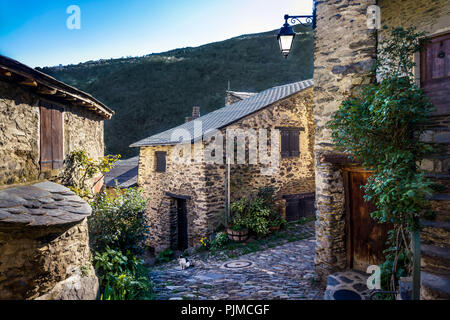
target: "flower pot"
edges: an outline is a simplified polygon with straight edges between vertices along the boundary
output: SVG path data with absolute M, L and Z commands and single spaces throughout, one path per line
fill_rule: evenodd
M 239 231 L 232 230 L 231 226 L 230 228 L 229 226 L 227 229 L 227 234 L 229 239 L 235 242 L 242 242 L 248 239 L 248 234 L 249 236 L 248 229 L 244 229 Z

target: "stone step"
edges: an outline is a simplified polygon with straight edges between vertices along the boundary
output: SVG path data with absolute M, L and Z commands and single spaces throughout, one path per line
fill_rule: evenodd
M 436 214 L 436 218 L 432 220 L 443 222 L 450 222 L 450 194 L 448 193 L 438 193 L 440 194 L 435 194 L 429 197 L 427 197 L 430 201 L 431 208 Z
M 442 247 L 450 247 L 450 222 L 446 221 L 439 221 L 421 220 L 421 224 L 424 226 L 421 232 L 421 239 L 422 243 L 427 244 L 434 245 Z
M 444 150 L 440 147 L 420 161 L 418 164 L 421 171 L 425 172 L 425 174 L 446 175 L 450 174 L 450 154 L 444 149 Z
M 441 275 L 424 271 L 421 271 L 421 299 L 426 300 L 446 300 L 450 299 L 450 275 Z
M 421 141 L 431 143 L 446 144 L 450 143 L 450 127 L 446 126 L 434 126 L 432 127 L 428 127 L 424 132 L 420 138 Z
M 444 193 L 436 193 L 429 197 L 427 197 L 431 200 L 438 201 L 450 201 L 450 194 Z
M 431 245 L 421 244 L 421 267 L 423 271 L 431 272 L 439 274 L 446 274 L 450 275 L 450 247 L 442 247 Z
M 436 213 L 436 218 L 433 220 L 437 221 L 446 222 L 450 222 L 450 202 L 436 201 L 432 201 L 430 202 L 432 210 Z
M 450 174 L 446 174 L 442 173 L 441 174 L 437 173 L 431 174 L 433 173 L 425 174 L 425 176 L 431 180 L 437 185 L 439 185 L 440 190 L 438 191 L 441 193 L 445 193 L 449 194 L 450 192 Z

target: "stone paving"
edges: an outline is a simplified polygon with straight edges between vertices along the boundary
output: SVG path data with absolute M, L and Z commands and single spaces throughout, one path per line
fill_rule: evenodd
M 276 247 L 257 252 L 251 253 L 226 261 L 213 257 L 203 260 L 192 257 L 194 266 L 182 271 L 176 260 L 154 268 L 151 275 L 156 288 L 157 299 L 168 299 L 175 300 L 187 299 L 236 300 L 259 299 L 285 299 L 300 300 L 323 299 L 324 289 L 319 283 L 314 270 L 314 252 L 315 240 L 313 235 L 305 239 L 286 243 Z

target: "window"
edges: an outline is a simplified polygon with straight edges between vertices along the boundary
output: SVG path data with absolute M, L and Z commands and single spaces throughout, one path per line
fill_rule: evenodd
M 297 157 L 300 155 L 299 148 L 299 134 L 301 130 L 301 128 L 279 128 L 281 132 L 281 156 L 282 158 L 293 157 Z
M 64 109 L 51 103 L 40 102 L 40 161 L 41 171 L 48 171 L 54 169 L 61 169 L 63 166 L 63 131 L 62 129 L 63 123 L 62 114 Z
M 156 151 L 156 172 L 165 172 L 166 170 L 166 152 L 162 151 Z

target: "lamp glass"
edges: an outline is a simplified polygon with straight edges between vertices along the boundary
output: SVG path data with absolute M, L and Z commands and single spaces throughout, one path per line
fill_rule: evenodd
M 290 34 L 286 35 L 279 35 L 278 39 L 279 41 L 280 49 L 283 55 L 287 57 L 287 55 L 289 55 L 293 41 L 294 37 L 294 35 Z

